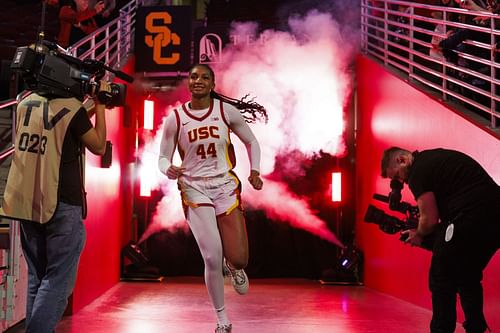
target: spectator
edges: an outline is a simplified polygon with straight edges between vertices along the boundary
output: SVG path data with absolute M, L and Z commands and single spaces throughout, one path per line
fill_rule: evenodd
M 482 34 L 470 29 L 458 29 L 448 33 L 448 37 L 439 43 L 438 48 L 442 50 L 444 56 L 450 61 L 454 63 L 458 63 L 458 54 L 454 51 L 462 51 L 460 52 L 470 51 L 461 43 L 468 39 L 479 41 L 482 39 Z M 460 7 L 466 9 L 473 11 L 486 11 L 486 5 L 480 0 L 455 0 L 456 3 L 460 4 Z M 471 15 L 463 15 L 460 19 L 461 23 L 471 24 L 469 25 L 478 24 L 484 24 L 484 19 L 478 16 L 473 18 Z M 445 2 L 447 1 L 443 0 L 441 1 Z
M 422 29 L 433 31 L 436 25 L 424 19 L 419 19 L 418 17 L 414 17 L 413 25 L 416 27 L 421 29 L 416 29 L 413 32 L 413 37 L 416 39 L 421 40 L 428 43 L 431 42 L 431 37 L 428 33 L 424 33 L 420 30 Z M 412 14 L 429 18 L 432 17 L 432 11 L 429 9 L 416 6 L 413 10 Z M 411 2 L 427 5 L 436 5 L 436 0 L 412 0 Z M 422 47 L 418 43 L 414 43 L 414 48 L 418 49 Z M 428 52 L 422 49 L 421 52 Z
M 411 8 L 409 6 L 399 5 L 397 7 L 398 12 L 402 13 L 404 15 L 399 15 L 394 18 L 393 19 L 393 20 L 402 25 L 407 25 L 409 24 L 409 20 L 407 15 L 411 14 L 410 13 Z M 410 35 L 409 34 L 409 29 L 404 27 L 398 26 L 390 26 L 391 31 L 392 30 L 399 35 L 406 36 Z M 403 38 L 405 37 L 401 38 L 398 36 L 390 36 L 390 39 L 397 43 L 402 44 L 407 46 L 409 44 L 407 39 Z
M 99 27 L 104 25 L 108 23 L 113 17 L 114 12 L 116 5 L 116 1 L 114 0 L 103 0 L 104 8 L 101 13 L 96 16 L 95 19 Z M 97 0 L 89 0 L 89 8 L 95 8 L 95 7 L 99 1 Z
M 494 14 L 500 14 L 500 4 L 496 1 L 498 0 L 489 0 L 488 3 L 487 7 L 488 11 L 489 11 Z M 499 36 L 495 35 L 495 45 L 492 50 L 492 51 L 496 58 L 497 58 L 498 54 L 497 53 L 499 49 L 500 51 L 500 42 L 498 41 L 498 37 Z M 494 25 L 497 30 L 499 26 L 500 28 L 500 20 L 495 18 L 495 23 Z M 495 59 L 496 62 L 498 62 L 498 59 Z
M 94 19 L 95 16 L 103 11 L 104 7 L 104 3 L 100 0 L 93 8 L 89 7 L 89 0 L 67 0 L 65 1 L 61 0 L 60 3 L 61 7 L 59 12 L 60 28 L 58 39 L 59 45 L 66 48 L 97 29 L 97 24 Z
M 438 1 L 437 5 L 444 6 L 442 7 L 456 8 L 460 8 L 459 3 L 458 3 L 453 0 L 438 0 Z M 459 14 L 455 13 L 447 13 L 446 21 L 450 21 L 459 22 L 460 20 Z
M 383 1 L 375 0 L 369 0 L 368 2 L 369 6 L 374 7 L 369 11 L 369 15 L 373 17 L 370 21 L 370 24 L 375 26 L 377 28 L 370 29 L 370 33 L 374 33 L 377 38 L 374 42 L 377 46 L 383 47 L 385 37 L 384 36 L 384 24 L 385 15 L 384 10 L 385 6 Z
M 443 60 L 443 55 L 441 51 L 438 47 L 439 43 L 443 40 L 443 37 L 446 33 L 446 28 L 444 24 L 436 24 L 435 28 L 434 29 L 434 34 L 436 34 L 432 36 L 431 44 L 434 46 L 430 49 L 429 54 L 432 58 L 441 60 L 442 58 Z M 443 13 L 439 11 L 435 11 L 431 14 L 433 18 L 438 20 L 442 20 L 443 16 Z
M 467 28 L 460 28 L 448 32 L 447 37 L 441 41 L 435 49 L 442 51 L 443 55 L 446 60 L 479 73 L 488 75 L 489 67 L 473 59 L 463 57 L 459 57 L 460 52 L 469 55 L 490 60 L 490 52 L 480 47 L 464 43 L 465 39 L 489 44 L 491 41 L 491 34 Z M 469 25 L 479 25 L 483 26 L 488 24 L 490 18 L 483 16 L 476 16 L 476 12 L 482 12 L 487 11 L 487 5 L 481 0 L 454 0 L 461 8 L 466 9 L 470 12 L 459 17 L 460 22 Z M 490 88 L 485 80 L 478 75 L 458 71 L 457 76 L 460 80 L 485 90 L 489 90 Z M 462 94 L 481 103 L 487 102 L 482 100 L 483 96 L 472 91 L 466 90 Z

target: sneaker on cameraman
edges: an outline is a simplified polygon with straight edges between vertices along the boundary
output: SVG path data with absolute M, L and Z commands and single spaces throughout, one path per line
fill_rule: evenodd
M 238 294 L 243 295 L 247 293 L 249 288 L 249 283 L 248 278 L 244 270 L 242 269 L 236 269 L 231 267 L 227 260 L 224 260 L 224 272 L 225 274 L 230 276 L 232 285 L 235 290 Z
M 215 330 L 215 333 L 231 333 L 232 331 L 232 326 L 231 324 L 225 325 L 217 324 L 217 326 Z

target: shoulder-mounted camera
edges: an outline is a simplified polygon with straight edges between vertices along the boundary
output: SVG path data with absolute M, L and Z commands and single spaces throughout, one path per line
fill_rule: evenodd
M 375 193 L 372 197 L 377 200 L 388 204 L 390 210 L 399 212 L 406 215 L 405 219 L 400 219 L 394 216 L 387 214 L 382 210 L 372 205 L 369 205 L 364 218 L 364 222 L 377 224 L 382 231 L 388 234 L 394 234 L 404 230 L 415 229 L 418 227 L 419 215 L 419 211 L 417 206 L 413 206 L 409 203 L 401 201 L 402 197 L 401 192 L 403 185 L 402 183 L 396 180 L 392 180 L 390 184 L 391 190 L 388 196 Z M 424 237 L 421 247 L 427 250 L 432 250 L 433 242 L 433 234 Z M 400 240 L 404 241 L 406 239 L 401 236 Z
M 64 53 L 64 50 L 54 43 L 43 40 L 31 46 L 17 47 L 11 66 L 11 69 L 20 73 L 28 89 L 41 94 L 65 98 L 74 97 L 82 101 L 87 96 L 97 97 L 101 103 L 105 104 L 110 107 L 125 105 L 126 84 L 110 83 L 111 89 L 107 94 L 98 94 L 100 81 L 108 70 L 127 82 L 132 82 L 133 78 L 123 72 L 115 70 L 96 60 L 89 59 L 81 60 Z

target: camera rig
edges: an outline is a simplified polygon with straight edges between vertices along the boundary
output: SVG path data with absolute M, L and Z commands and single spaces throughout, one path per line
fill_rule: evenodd
M 379 226 L 379 229 L 388 234 L 395 234 L 402 231 L 417 228 L 419 219 L 419 211 L 417 206 L 414 206 L 407 202 L 401 201 L 402 197 L 401 192 L 403 185 L 402 183 L 396 180 L 392 180 L 390 184 L 391 190 L 388 196 L 375 193 L 372 197 L 377 200 L 388 204 L 390 210 L 396 211 L 406 215 L 405 219 L 400 219 L 394 216 L 387 214 L 382 210 L 372 205 L 369 205 L 365 214 L 364 221 L 368 223 L 373 223 Z M 433 237 L 432 234 L 424 237 L 421 247 L 427 250 L 431 250 L 433 243 Z M 405 241 L 407 237 L 404 237 L 407 235 L 401 235 L 400 240 Z
M 109 95 L 96 94 L 99 90 L 99 81 L 104 77 L 106 70 L 112 72 L 119 78 L 127 82 L 132 82 L 133 78 L 122 72 L 114 70 L 98 60 L 87 59 L 83 61 L 79 59 L 66 54 L 62 53 L 58 45 L 54 43 L 46 41 L 42 41 L 32 46 L 17 47 L 10 69 L 20 72 L 23 79 L 28 89 L 38 93 L 52 95 L 63 98 L 72 97 L 82 100 L 88 95 L 92 96 L 97 95 L 100 101 L 110 107 L 125 105 L 126 84 L 110 83 L 111 91 Z
M 100 61 L 91 59 L 81 60 L 66 53 L 66 50 L 55 43 L 44 40 L 43 28 L 44 24 L 45 2 L 43 2 L 42 25 L 36 43 L 30 46 L 23 46 L 16 49 L 10 68 L 21 74 L 28 90 L 41 94 L 64 98 L 73 97 L 82 100 L 87 96 L 97 97 L 101 103 L 105 103 L 108 107 L 121 106 L 125 105 L 126 84 L 110 83 L 111 92 L 99 94 L 99 85 L 108 70 L 117 77 L 129 83 L 133 82 L 133 78 L 125 73 L 111 68 Z

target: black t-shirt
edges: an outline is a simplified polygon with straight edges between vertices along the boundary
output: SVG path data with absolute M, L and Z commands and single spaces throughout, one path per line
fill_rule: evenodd
M 61 162 L 59 186 L 59 200 L 68 204 L 82 206 L 82 185 L 81 172 L 79 164 L 79 156 L 82 149 L 80 137 L 93 127 L 87 114 L 86 110 L 82 107 L 77 112 L 71 121 L 71 122 L 66 133 L 62 151 Z
M 435 149 L 413 153 L 414 160 L 409 172 L 409 178 L 408 183 L 411 191 L 416 199 L 425 192 L 434 192 L 441 220 L 447 221 L 453 219 L 461 213 L 487 209 L 498 210 L 500 206 L 500 188 L 479 163 L 461 152 L 443 149 Z

